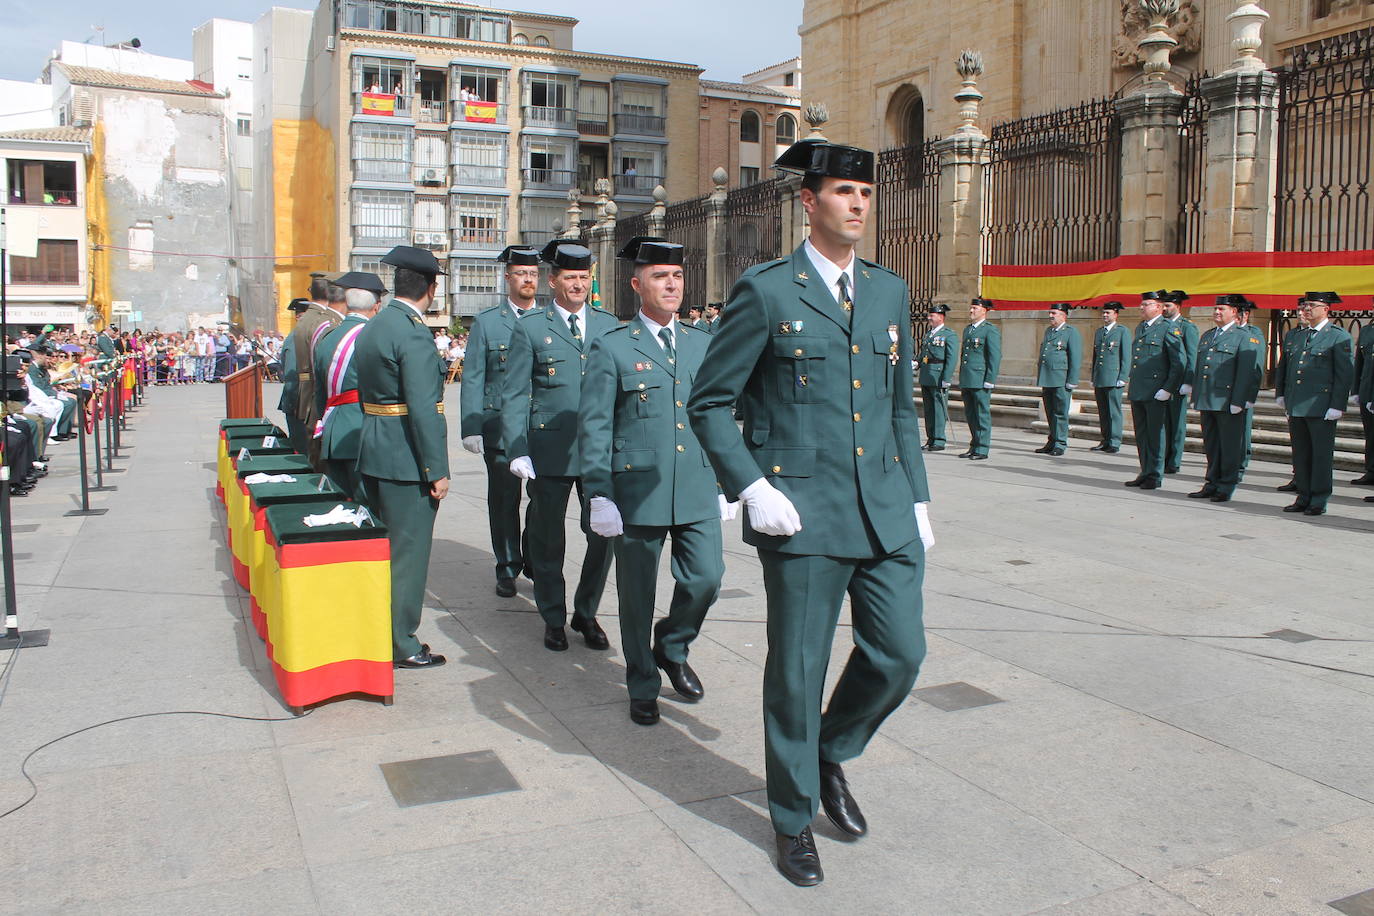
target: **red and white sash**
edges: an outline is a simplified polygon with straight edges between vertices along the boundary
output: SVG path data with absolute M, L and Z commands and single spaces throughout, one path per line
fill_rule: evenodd
M 361 322 L 345 332 L 333 354 L 328 371 L 326 408 L 323 415 L 317 424 L 314 434 L 316 438 L 321 437 L 326 424 L 331 415 L 337 407 L 345 404 L 358 402 L 356 389 L 346 392 L 342 391 L 343 380 L 352 358 L 357 337 L 366 326 L 366 322 Z

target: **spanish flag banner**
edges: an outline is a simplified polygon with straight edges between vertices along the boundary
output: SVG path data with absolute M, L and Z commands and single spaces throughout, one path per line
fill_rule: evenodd
M 497 102 L 482 102 L 466 101 L 464 105 L 464 118 L 467 122 L 486 123 L 495 123 L 497 112 Z
M 395 116 L 396 98 L 395 94 L 364 92 L 361 97 L 361 113 L 366 115 Z
M 1040 310 L 1057 301 L 1079 306 L 1099 307 L 1106 301 L 1117 300 L 1132 306 L 1142 291 L 1156 289 L 1183 289 L 1196 301 L 1209 296 L 1233 293 L 1244 295 L 1263 309 L 1294 309 L 1298 297 L 1308 290 L 1336 291 L 1342 297 L 1344 309 L 1369 309 L 1374 291 L 1374 250 L 1331 252 L 1237 252 L 1179 255 L 1132 255 L 1097 261 L 1030 266 L 984 265 L 981 294 L 997 303 L 999 310 Z

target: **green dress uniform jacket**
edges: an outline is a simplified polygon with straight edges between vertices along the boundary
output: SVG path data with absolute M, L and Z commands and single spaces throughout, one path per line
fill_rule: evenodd
M 1353 340 L 1349 334 L 1328 321 L 1320 330 L 1300 329 L 1290 334 L 1276 371 L 1276 396 L 1284 399 L 1292 443 L 1294 478 L 1298 496 L 1297 504 L 1311 508 L 1324 508 L 1332 491 L 1336 421 L 1323 419 L 1329 409 L 1345 410 L 1354 380 Z
M 277 406 L 285 417 L 288 441 L 298 454 L 305 455 L 308 447 L 303 426 L 296 413 L 296 406 L 299 395 L 299 379 L 297 371 L 296 356 L 292 335 L 288 334 L 285 338 L 279 355 L 281 383 L 281 395 Z
M 318 447 L 327 475 L 346 493 L 359 501 L 363 497 L 360 479 L 357 472 L 357 462 L 364 414 L 360 402 L 336 405 L 329 413 L 319 439 Z M 350 331 L 366 327 L 368 319 L 362 315 L 349 313 L 341 324 L 327 332 L 316 344 L 314 360 L 316 414 L 324 419 L 327 408 L 331 363 L 340 345 Z M 358 390 L 357 353 L 355 339 L 354 354 L 344 369 L 340 386 L 340 393 Z
M 1166 471 L 1172 472 L 1181 466 L 1182 456 L 1186 447 L 1188 398 L 1177 397 L 1166 403 L 1166 440 L 1165 463 Z M 1193 376 L 1197 355 L 1200 332 L 1196 325 L 1187 318 L 1181 316 L 1171 323 L 1182 331 L 1184 374 L 1182 384 L 1193 385 Z
M 1262 371 L 1257 360 L 1257 350 L 1249 343 L 1253 332 L 1234 324 L 1225 329 L 1211 328 L 1201 336 L 1193 374 L 1193 406 L 1200 411 L 1204 449 L 1207 459 L 1206 488 L 1228 497 L 1234 490 L 1243 468 L 1245 449 L 1245 406 L 1253 403 L 1258 394 Z
M 1362 423 L 1365 447 L 1364 468 L 1364 476 L 1374 478 L 1374 414 L 1368 407 L 1374 400 L 1374 324 L 1367 323 L 1361 330 L 1355 350 L 1353 377 L 1359 412 Z
M 658 653 L 681 664 L 717 596 L 724 569 L 716 478 L 693 431 L 688 426 L 685 404 L 710 342 L 710 333 L 678 322 L 672 357 L 640 316 L 592 342 L 582 394 L 579 446 L 582 479 L 587 498 L 605 497 L 617 504 L 625 530 L 615 541 L 621 638 L 631 699 L 656 699 L 662 682 L 650 642 L 658 567 L 665 539 L 672 535 L 672 571 L 676 586 L 666 618 L 652 630 Z
M 966 421 L 970 430 L 971 439 L 969 451 L 976 455 L 988 455 L 991 432 L 991 390 L 985 386 L 996 382 L 1000 370 L 1001 350 L 1000 331 L 986 319 L 976 326 L 971 324 L 965 327 L 962 338 L 959 380 Z
M 417 311 L 403 300 L 393 299 L 370 320 L 356 343 L 353 361 L 364 415 L 360 432 L 358 466 L 368 506 L 387 524 L 391 547 L 393 652 L 398 660 L 419 654 L 421 645 L 414 635 L 419 625 L 438 503 L 430 494 L 430 483 L 449 477 L 447 429 L 443 412 L 444 368 L 429 331 Z
M 97 347 L 102 358 L 109 359 L 114 359 L 116 355 L 116 349 L 113 340 L 107 335 L 102 333 L 97 336 Z
M 925 336 L 920 343 L 917 374 L 922 393 L 922 411 L 927 445 L 939 448 L 945 446 L 948 411 L 948 390 L 954 375 L 959 339 L 958 335 L 951 329 L 942 325 Z
M 1239 326 L 1248 334 L 1241 343 L 1255 351 L 1255 361 L 1257 365 L 1262 386 L 1267 363 L 1267 345 L 1264 338 L 1264 330 L 1253 325 L 1248 324 Z M 1244 455 L 1242 461 L 1241 480 L 1249 463 L 1252 452 L 1252 439 L 1254 407 L 1246 408 L 1244 415 Z
M 1161 481 L 1165 466 L 1165 440 L 1168 402 L 1155 400 L 1155 394 L 1162 389 L 1178 399 L 1185 372 L 1183 338 L 1184 331 L 1160 316 L 1152 323 L 1142 321 L 1135 329 L 1132 345 L 1132 366 L 1126 395 L 1130 400 L 1140 468 L 1140 478 Z
M 1122 393 L 1130 372 L 1130 359 L 1131 337 L 1129 330 L 1115 321 L 1110 328 L 1104 325 L 1097 329 L 1094 336 L 1091 375 L 1097 408 L 1100 434 L 1100 444 L 1115 449 L 1120 449 L 1123 430 Z
M 769 652 L 763 681 L 768 803 L 776 832 L 795 837 L 819 809 L 819 759 L 838 763 L 858 756 L 883 720 L 909 693 L 925 651 L 921 596 L 925 557 L 911 504 L 930 499 L 909 376 L 913 353 L 906 283 L 886 269 L 863 259 L 853 260 L 852 312 L 843 310 L 802 245 L 788 257 L 748 269 L 738 281 L 688 401 L 688 417 L 730 498 L 763 477 L 792 501 L 803 528 L 789 538 L 759 534 L 745 520 L 744 539 L 758 549 L 766 586 Z M 847 592 L 853 602 L 855 647 L 823 715 L 821 709 L 825 672 L 840 607 Z M 732 415 L 737 401 L 745 420 L 742 434 Z
M 319 461 L 318 443 L 312 435 L 319 416 L 316 410 L 315 390 L 318 382 L 313 376 L 315 348 L 322 334 L 319 329 L 325 325 L 335 328 L 342 320 L 342 315 L 332 309 L 312 303 L 310 308 L 301 314 L 291 334 L 296 360 L 298 384 L 298 392 L 296 404 L 296 416 L 301 422 L 307 448 L 303 450 L 317 470 L 323 471 Z
M 474 320 L 467 345 L 462 384 L 460 388 L 461 434 L 463 438 L 480 435 L 483 439 L 483 459 L 487 475 L 488 519 L 497 578 L 515 578 L 525 565 L 519 513 L 522 481 L 509 472 L 508 457 L 501 449 L 501 409 L 514 329 L 521 316 L 518 310 L 508 301 L 478 314 Z
M 1072 388 L 1078 385 L 1081 360 L 1081 337 L 1077 329 L 1066 323 L 1058 328 L 1051 326 L 1045 332 L 1038 360 L 1036 384 L 1042 389 L 1042 398 L 1049 427 L 1048 445 L 1059 450 L 1067 447 Z

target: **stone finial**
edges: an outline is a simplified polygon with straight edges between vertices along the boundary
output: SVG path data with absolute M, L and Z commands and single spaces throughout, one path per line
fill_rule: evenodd
M 726 170 L 722 167 L 717 167 L 712 173 L 711 178 L 713 183 L 717 189 L 723 189 L 728 185 L 729 176 Z
M 1145 82 L 1147 87 L 1151 84 L 1160 84 L 1165 82 L 1164 74 L 1170 70 L 1170 54 L 1179 42 L 1168 32 L 1168 22 L 1179 10 L 1180 0 L 1139 0 L 1140 9 L 1149 19 L 1149 25 L 1138 41 L 1137 46 L 1144 59 Z
M 827 139 L 821 134 L 821 128 L 829 119 L 829 113 L 827 108 L 824 104 L 813 102 L 807 105 L 803 113 L 803 117 L 811 129 L 806 139 L 823 141 Z
M 566 225 L 567 229 L 562 233 L 562 237 L 569 238 L 579 238 L 581 233 L 581 216 L 580 189 L 575 186 L 570 188 L 567 195 L 569 203 L 566 213 L 567 217 Z
M 610 197 L 612 186 L 609 178 L 597 178 L 594 183 L 594 189 L 596 196 L 595 210 L 596 216 L 598 223 L 604 219 L 606 207 L 610 201 Z
M 1258 72 L 1266 69 L 1266 65 L 1257 55 L 1263 41 L 1261 34 L 1264 24 L 1271 16 L 1253 0 L 1236 0 L 1236 8 L 1227 18 L 1233 35 L 1231 45 L 1238 55 L 1227 72 Z
M 656 205 L 665 205 L 667 200 L 667 193 L 665 188 L 660 183 L 653 188 L 652 197 Z
M 955 65 L 962 82 L 962 87 L 953 97 L 960 107 L 959 112 L 962 123 L 955 131 L 956 134 L 969 135 L 981 135 L 982 131 L 976 125 L 980 104 L 985 96 L 976 88 L 977 78 L 985 71 L 981 52 L 965 49 L 958 57 Z

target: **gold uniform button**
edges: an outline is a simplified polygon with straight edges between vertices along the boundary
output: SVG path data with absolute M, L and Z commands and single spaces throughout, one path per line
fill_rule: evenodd
M 679 400 L 675 402 L 676 406 L 680 408 L 684 406 L 684 402 L 680 400 Z
M 853 421 L 857 423 L 860 422 L 862 418 L 861 413 L 855 412 L 853 415 Z
M 900 461 L 900 457 L 898 456 L 894 456 L 893 459 L 894 462 L 898 462 Z
M 587 355 L 582 353 L 580 358 L 583 360 L 585 360 L 587 359 Z
M 781 469 L 780 465 L 773 465 L 772 468 L 772 472 L 776 474 L 776 473 L 780 473 Z
M 681 444 L 678 444 L 675 449 L 679 452 L 685 452 L 685 446 Z
M 798 348 L 794 350 L 794 356 L 802 356 L 804 352 L 802 348 Z
M 638 389 L 641 390 L 645 389 L 645 384 L 643 383 L 639 383 L 638 385 Z
M 680 422 L 676 424 L 676 428 L 680 430 L 684 430 L 685 428 L 685 424 Z
M 852 383 L 854 389 L 861 389 L 863 383 L 858 379 L 854 379 Z
M 675 380 L 675 385 L 680 385 L 681 381 L 679 380 Z
M 857 345 L 853 345 L 851 348 L 851 352 L 854 354 L 858 354 L 860 351 L 860 347 Z
M 629 471 L 632 467 L 632 465 L 628 463 L 624 465 L 624 469 Z
M 863 457 L 864 451 L 863 447 L 857 447 L 855 451 L 857 456 Z

